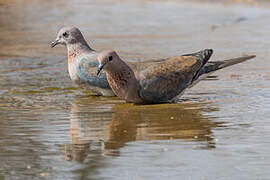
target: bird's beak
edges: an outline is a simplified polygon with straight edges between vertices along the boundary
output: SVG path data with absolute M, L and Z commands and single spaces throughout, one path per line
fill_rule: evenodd
M 58 44 L 60 43 L 60 39 L 58 38 L 50 44 L 51 48 L 52 48 Z
M 105 65 L 106 64 L 99 64 L 99 66 L 97 68 L 97 75 L 98 77 L 101 71 Z

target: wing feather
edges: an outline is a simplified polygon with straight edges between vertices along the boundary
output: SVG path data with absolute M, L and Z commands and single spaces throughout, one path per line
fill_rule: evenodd
M 140 97 L 144 100 L 148 102 L 155 103 L 161 102 L 168 101 L 172 99 L 178 95 L 185 89 L 189 86 L 196 77 L 201 68 L 206 64 L 212 54 L 212 50 L 207 49 L 205 50 L 191 54 L 182 56 L 169 58 L 164 61 L 157 64 L 154 64 L 148 68 L 140 72 L 139 76 L 139 80 L 141 88 L 139 94 L 140 92 Z

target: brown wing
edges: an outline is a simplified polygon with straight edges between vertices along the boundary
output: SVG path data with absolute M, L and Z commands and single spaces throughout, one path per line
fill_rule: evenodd
M 126 62 L 128 65 L 133 71 L 136 77 L 138 77 L 139 73 L 144 70 L 148 68 L 154 64 L 157 65 L 155 64 L 159 64 L 165 61 L 166 60 L 168 59 L 164 58 L 162 59 L 156 59 L 144 61 L 136 62 L 130 62 L 126 61 Z
M 208 49 L 193 54 L 183 55 L 185 56 L 175 57 L 169 58 L 164 61 L 157 64 L 153 64 L 148 68 L 140 72 L 139 76 L 139 80 L 141 87 L 140 92 L 140 96 L 144 101 L 153 103 L 157 103 L 171 100 L 178 95 L 191 84 L 198 74 L 200 70 L 205 64 L 209 59 L 213 51 Z

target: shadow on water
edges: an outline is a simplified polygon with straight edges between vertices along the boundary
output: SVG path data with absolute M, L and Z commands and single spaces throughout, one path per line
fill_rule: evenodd
M 123 104 L 113 105 L 111 112 L 106 110 L 101 112 L 89 112 L 89 107 L 94 103 L 85 98 L 77 99 L 71 104 L 70 121 L 70 134 L 71 144 L 64 144 L 64 159 L 69 161 L 86 162 L 90 165 L 94 160 L 96 165 L 98 157 L 103 155 L 116 156 L 121 156 L 121 148 L 127 146 L 129 142 L 138 141 L 174 140 L 179 140 L 189 142 L 196 142 L 200 143 L 199 148 L 208 149 L 215 148 L 215 142 L 213 139 L 212 129 L 218 127 L 222 126 L 222 122 L 214 122 L 212 118 L 206 115 L 204 115 L 206 111 L 211 112 L 218 110 L 215 108 L 210 108 L 208 103 L 191 103 L 139 106 L 128 104 Z M 203 108 L 205 106 L 208 108 Z

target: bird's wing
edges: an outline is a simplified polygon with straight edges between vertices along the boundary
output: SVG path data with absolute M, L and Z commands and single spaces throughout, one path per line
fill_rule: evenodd
M 178 95 L 191 84 L 193 80 L 197 77 L 200 70 L 207 62 L 212 55 L 213 51 L 209 49 L 207 49 L 196 53 L 184 55 L 182 56 L 169 58 L 162 62 L 155 64 L 156 63 L 151 64 L 148 68 L 140 72 L 138 78 L 141 87 L 139 94 L 142 99 L 148 102 L 155 103 L 167 101 L 172 99 Z
M 110 89 L 110 87 L 107 81 L 106 74 L 101 72 L 99 76 L 97 76 L 96 71 L 98 64 L 97 57 L 97 53 L 93 53 L 91 54 L 85 54 L 79 57 L 77 66 L 77 73 L 80 79 L 89 85 L 95 87 Z
M 140 61 L 136 62 L 125 61 L 128 65 L 134 72 L 136 75 L 136 72 L 139 72 L 144 70 L 148 68 L 153 64 L 158 64 L 163 62 L 167 59 L 165 58 L 161 59 L 153 59 L 144 61 Z

